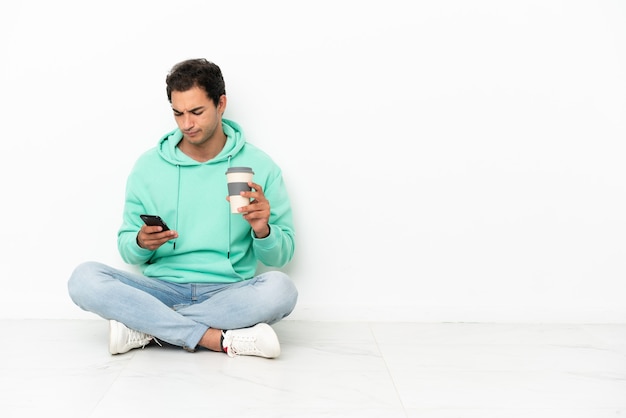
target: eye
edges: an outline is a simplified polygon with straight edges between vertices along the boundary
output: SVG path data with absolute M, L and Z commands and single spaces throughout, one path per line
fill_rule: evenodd
M 198 116 L 202 114 L 204 112 L 202 111 L 192 111 L 194 112 L 190 112 L 194 115 Z

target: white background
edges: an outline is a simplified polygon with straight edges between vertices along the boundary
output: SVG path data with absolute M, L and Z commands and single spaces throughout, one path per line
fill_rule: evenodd
M 100 1 L 38 1 L 4 2 L 0 7 L 0 64 L 2 134 L 1 193 L 2 246 L 0 318 L 91 318 L 67 297 L 66 282 L 75 264 L 92 259 L 127 269 L 117 253 L 116 232 L 120 224 L 126 178 L 135 159 L 175 125 L 165 93 L 165 75 L 173 64 L 186 58 L 205 57 L 221 66 L 230 103 L 225 116 L 242 124 L 249 141 L 266 150 L 283 169 L 296 215 L 297 251 L 287 270 L 300 290 L 299 304 L 290 318 L 321 320 L 516 321 L 623 322 L 626 318 L 626 163 L 626 1 L 397 1 Z

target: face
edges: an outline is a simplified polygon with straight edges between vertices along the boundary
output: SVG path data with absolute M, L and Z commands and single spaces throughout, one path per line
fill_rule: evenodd
M 176 122 L 183 135 L 183 140 L 194 146 L 201 146 L 222 133 L 221 119 L 225 109 L 226 103 L 226 96 L 221 96 L 217 106 L 208 97 L 204 90 L 196 86 L 184 92 L 178 91 L 172 91 L 171 98 L 171 104 Z

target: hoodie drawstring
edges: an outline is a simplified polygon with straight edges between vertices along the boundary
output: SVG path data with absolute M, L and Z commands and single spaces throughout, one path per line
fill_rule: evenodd
M 230 215 L 230 211 L 228 211 L 228 243 L 227 258 L 230 259 L 231 245 L 231 233 L 232 235 L 231 228 L 232 216 Z M 229 169 L 231 166 L 231 161 L 232 155 L 229 154 L 227 158 L 228 166 Z
M 181 183 L 181 168 L 180 164 L 177 164 L 178 176 L 177 192 L 176 211 L 176 217 L 175 222 L 176 222 L 175 226 L 177 230 L 178 229 L 179 221 L 179 207 L 180 203 Z M 176 248 L 176 240 L 174 240 L 173 245 L 173 250 L 177 249 Z

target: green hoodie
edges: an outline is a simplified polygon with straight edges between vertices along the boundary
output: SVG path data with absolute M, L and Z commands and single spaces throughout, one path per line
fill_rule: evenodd
M 222 124 L 227 140 L 223 149 L 215 158 L 203 163 L 194 160 L 180 151 L 177 145 L 183 137 L 179 128 L 162 137 L 157 146 L 144 153 L 136 162 L 127 180 L 123 222 L 118 232 L 118 248 L 122 258 L 128 264 L 139 265 L 144 275 L 178 283 L 231 283 L 254 277 L 258 261 L 267 266 L 282 267 L 292 259 L 295 247 L 292 212 L 281 170 L 267 154 L 245 140 L 241 127 L 233 121 L 223 119 Z M 231 214 L 227 197 L 226 171 L 229 166 L 249 166 L 254 170 L 254 182 L 260 184 L 270 204 L 270 235 L 258 240 L 247 221 L 239 214 Z M 143 223 L 139 214 L 160 215 L 170 228 L 178 232 L 178 238 L 167 242 L 154 252 L 137 246 L 136 237 Z

